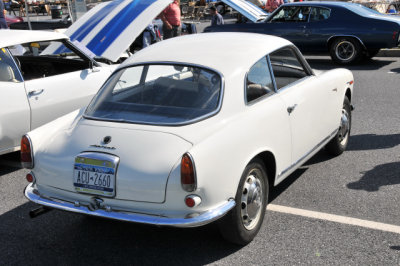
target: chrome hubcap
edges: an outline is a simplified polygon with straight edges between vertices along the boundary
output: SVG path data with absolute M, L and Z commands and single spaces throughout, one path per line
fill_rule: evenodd
M 347 142 L 349 134 L 350 128 L 350 122 L 349 115 L 346 109 L 342 109 L 341 123 L 340 124 L 338 135 L 340 144 L 343 145 Z
M 348 41 L 342 41 L 336 46 L 336 50 L 335 52 L 337 57 L 342 60 L 345 61 L 349 60 L 354 57 L 355 53 L 355 49 L 354 44 Z
M 241 212 L 242 222 L 244 226 L 247 230 L 251 230 L 257 225 L 260 218 L 262 212 L 263 200 L 264 200 L 262 184 L 259 178 L 258 178 L 261 174 L 258 169 L 253 169 L 248 176 L 243 187 L 241 199 Z

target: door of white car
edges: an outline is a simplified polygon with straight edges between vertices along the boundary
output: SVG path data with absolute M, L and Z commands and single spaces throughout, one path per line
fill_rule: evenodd
M 31 110 L 31 130 L 51 121 L 70 112 L 87 105 L 91 99 L 111 73 L 110 69 L 98 66 L 93 66 L 94 62 L 68 43 L 64 40 L 50 42 L 52 44 L 59 44 L 59 50 L 53 54 L 47 54 L 43 52 L 49 44 L 49 42 L 43 42 L 28 43 L 23 45 L 24 49 L 20 55 L 15 55 L 15 59 L 19 61 L 25 82 L 25 87 Z
M 334 105 L 329 102 L 333 92 L 329 88 L 329 84 L 324 84 L 324 80 L 311 74 L 310 70 L 305 64 L 296 50 L 290 47 L 287 47 L 270 54 L 270 59 L 274 74 L 277 89 L 279 94 L 286 104 L 287 114 L 290 118 L 292 137 L 292 164 L 302 159 L 310 153 L 328 137 L 339 123 L 335 118 L 335 114 Z
M 24 83 L 17 67 L 12 57 L 7 49 L 3 48 L 0 51 L 0 90 L 2 97 L 0 97 L 0 154 L 2 154 L 16 150 L 20 145 L 21 136 L 30 130 L 30 114 L 29 105 L 25 91 Z
M 25 84 L 31 109 L 31 127 L 34 129 L 59 117 L 87 105 L 110 74 L 109 70 L 98 68 L 95 73 L 92 69 L 87 69 L 79 71 L 26 81 Z

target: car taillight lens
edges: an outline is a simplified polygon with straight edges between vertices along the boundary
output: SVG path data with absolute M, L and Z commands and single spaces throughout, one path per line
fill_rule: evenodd
M 28 136 L 29 135 L 24 135 L 21 140 L 21 161 L 22 167 L 30 169 L 34 168 L 33 167 L 33 162 L 32 147 L 30 139 Z
M 191 192 L 195 190 L 197 185 L 195 167 L 193 160 L 189 153 L 187 153 L 182 156 L 181 163 L 181 184 L 183 189 L 188 192 Z

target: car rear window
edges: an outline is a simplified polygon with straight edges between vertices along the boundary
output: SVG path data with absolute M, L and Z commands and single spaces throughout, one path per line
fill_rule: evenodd
M 200 67 L 187 65 L 155 64 L 137 65 L 122 69 L 113 74 L 89 105 L 85 113 L 86 118 L 92 119 L 144 124 L 165 125 L 176 125 L 190 123 L 206 118 L 218 112 L 221 104 L 222 90 L 222 83 L 221 76 L 214 71 Z

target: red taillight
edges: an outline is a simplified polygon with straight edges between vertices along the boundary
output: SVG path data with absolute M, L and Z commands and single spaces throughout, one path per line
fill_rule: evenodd
M 395 31 L 393 33 L 392 39 L 393 37 L 393 40 L 396 40 L 397 34 L 399 32 Z
M 21 161 L 22 167 L 30 169 L 34 168 L 33 167 L 33 162 L 32 153 L 31 142 L 28 136 L 26 135 L 24 135 L 21 140 Z
M 195 202 L 193 198 L 189 197 L 186 197 L 185 202 L 188 207 L 190 207 L 190 208 L 195 206 Z
M 33 174 L 29 173 L 26 175 L 26 180 L 31 183 L 34 182 L 35 178 L 34 178 Z
M 187 153 L 182 156 L 181 163 L 181 182 L 182 188 L 186 191 L 191 192 L 195 190 L 197 185 L 196 182 L 196 175 L 194 163 L 191 157 L 188 153 Z

